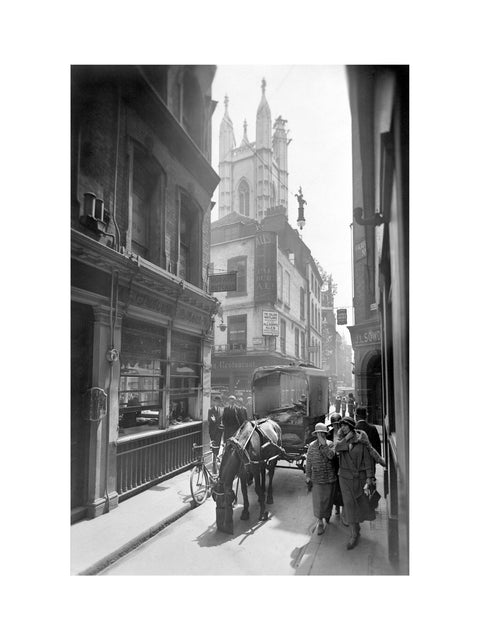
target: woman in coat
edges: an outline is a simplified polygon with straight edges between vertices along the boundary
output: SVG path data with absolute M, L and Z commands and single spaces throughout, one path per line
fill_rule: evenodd
M 347 549 L 352 549 L 357 545 L 360 534 L 360 524 L 365 518 L 359 502 L 362 498 L 365 485 L 375 484 L 375 460 L 371 452 L 373 448 L 370 444 L 366 435 L 363 431 L 355 430 L 355 423 L 352 418 L 346 417 L 341 420 L 341 426 L 338 433 L 339 439 L 334 446 L 336 452 L 339 456 L 339 469 L 338 473 L 342 497 L 344 505 L 342 514 L 350 529 L 350 538 L 347 545 Z
M 323 423 L 317 423 L 313 433 L 317 436 L 317 440 L 313 441 L 309 446 L 307 452 L 305 473 L 307 485 L 312 488 L 313 513 L 317 519 L 317 523 L 316 527 L 318 535 L 322 535 L 325 531 L 330 518 L 335 494 L 336 476 L 334 465 L 335 452 L 333 443 L 327 442 L 326 437 L 329 428 Z

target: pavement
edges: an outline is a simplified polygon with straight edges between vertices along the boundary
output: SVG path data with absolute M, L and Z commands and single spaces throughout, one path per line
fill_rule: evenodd
M 190 471 L 186 471 L 146 490 L 122 502 L 110 512 L 94 519 L 81 521 L 71 525 L 71 575 L 96 575 L 195 507 L 190 495 L 189 484 Z M 346 545 L 349 535 L 349 528 L 342 525 L 340 518 L 333 515 L 325 533 L 320 537 L 312 530 L 310 542 L 294 552 L 295 575 L 396 575 L 395 571 L 388 561 L 387 544 L 387 521 L 385 500 L 381 498 L 375 521 L 362 523 L 360 541 L 356 548 L 347 552 Z M 377 465 L 377 488 L 383 497 L 383 469 Z

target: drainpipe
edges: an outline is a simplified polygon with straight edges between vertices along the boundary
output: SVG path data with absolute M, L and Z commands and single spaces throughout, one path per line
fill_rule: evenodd
M 116 245 L 114 248 L 118 251 L 120 250 L 120 232 L 116 217 L 117 188 L 118 180 L 118 172 L 119 150 L 120 128 L 121 98 L 120 84 L 117 81 L 117 121 L 116 144 L 114 174 L 113 208 L 112 215 L 112 219 L 115 227 Z
M 109 437 L 112 395 L 111 392 L 113 373 L 113 364 L 119 360 L 119 353 L 115 346 L 114 340 L 118 308 L 118 271 L 112 269 L 111 280 L 110 311 L 110 347 L 107 351 L 106 358 L 109 364 L 109 380 L 107 394 L 107 423 L 105 431 L 105 461 L 104 465 L 105 473 L 104 477 L 105 489 L 105 496 L 107 511 L 110 512 L 110 500 L 108 492 L 108 471 L 109 449 Z

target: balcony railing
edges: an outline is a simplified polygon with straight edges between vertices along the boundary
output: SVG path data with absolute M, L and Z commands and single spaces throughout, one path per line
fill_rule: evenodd
M 118 442 L 117 449 L 117 491 L 121 500 L 125 499 L 151 485 L 155 484 L 164 477 L 188 468 L 194 460 L 193 453 L 193 443 L 202 443 L 202 422 L 195 422 L 190 425 L 184 426 Z

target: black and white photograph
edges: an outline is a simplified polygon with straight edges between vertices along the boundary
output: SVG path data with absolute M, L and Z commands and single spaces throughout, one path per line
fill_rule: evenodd
M 321 575 L 409 575 L 409 66 L 401 65 L 71 65 L 71 204 L 71 572 L 77 575 Z
M 394 640 L 420 636 L 470 638 L 475 628 L 478 518 L 475 499 L 476 471 L 477 291 L 479 219 L 477 202 L 480 86 L 477 80 L 478 20 L 473 3 L 363 2 L 157 2 L 82 2 L 6 4 L 2 16 L 2 137 L 4 397 L 11 415 L 3 421 L 3 634 L 6 638 L 68 640 L 179 638 L 322 637 L 363 640 L 380 634 Z

